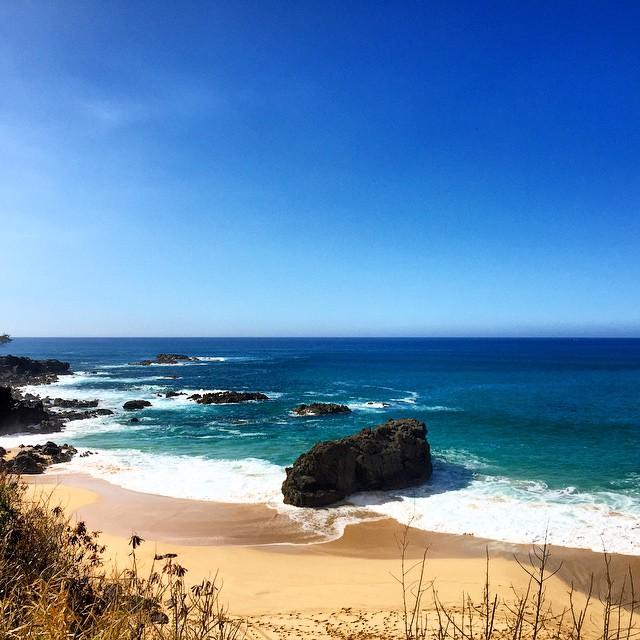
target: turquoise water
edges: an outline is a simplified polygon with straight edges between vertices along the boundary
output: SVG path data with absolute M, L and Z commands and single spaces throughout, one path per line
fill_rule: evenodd
M 549 527 L 554 542 L 600 549 L 604 540 L 609 549 L 640 553 L 640 340 L 443 339 L 16 339 L 5 352 L 67 360 L 77 374 L 37 393 L 54 396 L 99 398 L 118 415 L 69 424 L 64 438 L 77 446 L 100 451 L 99 455 L 75 461 L 70 465 L 137 490 L 216 500 L 266 502 L 280 509 L 279 490 L 284 467 L 319 440 L 341 436 L 395 417 L 416 417 L 426 422 L 436 463 L 433 481 L 416 492 L 357 496 L 353 501 L 363 508 L 405 519 L 410 515 L 423 528 L 474 534 L 528 543 Z M 168 390 L 242 389 L 261 391 L 270 396 L 270 402 L 222 406 L 201 406 L 183 399 L 161 399 L 155 394 Z M 328 401 L 350 404 L 353 414 L 323 418 L 293 417 L 289 410 L 299 402 Z M 126 363 L 154 356 L 157 352 L 176 352 L 207 358 L 193 365 L 130 367 Z M 138 414 L 142 422 L 134 425 L 120 409 L 124 400 L 147 397 L 154 405 Z M 296 512 L 311 527 L 329 527 L 318 514 Z M 337 512 L 345 522 L 358 517 L 358 509 L 345 507 L 330 516 L 335 529 Z

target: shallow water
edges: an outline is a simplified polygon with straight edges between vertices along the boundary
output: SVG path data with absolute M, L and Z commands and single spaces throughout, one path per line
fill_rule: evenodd
M 52 357 L 71 362 L 75 374 L 49 387 L 31 389 L 42 395 L 98 399 L 117 416 L 69 423 L 63 440 L 101 453 L 74 461 L 68 465 L 133 489 L 175 496 L 238 502 L 266 502 L 292 513 L 307 526 L 335 533 L 362 510 L 347 506 L 331 512 L 298 510 L 281 505 L 280 487 L 286 466 L 317 441 L 341 436 L 395 417 L 416 417 L 426 421 L 436 465 L 432 481 L 414 491 L 356 495 L 351 502 L 430 530 L 465 533 L 522 543 L 542 538 L 547 530 L 553 543 L 640 554 L 640 340 L 309 339 L 22 339 L 17 339 L 2 351 L 39 358 Z M 170 389 L 194 391 L 221 389 L 258 390 L 270 396 L 270 402 L 220 406 L 200 406 L 180 397 L 168 400 L 155 395 Z M 298 403 L 315 401 L 345 402 L 354 410 L 351 415 L 314 418 L 293 417 L 289 410 Z M 171 351 L 199 356 L 200 362 L 177 365 L 142 367 L 126 363 Z M 154 405 L 136 414 L 142 422 L 129 424 L 131 414 L 120 411 L 125 400 L 148 398 Z M 26 437 L 0 438 L 4 446 L 30 440 Z

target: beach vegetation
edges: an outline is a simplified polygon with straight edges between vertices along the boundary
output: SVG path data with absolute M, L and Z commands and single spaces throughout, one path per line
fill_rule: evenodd
M 99 543 L 99 532 L 89 531 L 83 522 L 71 523 L 59 506 L 52 507 L 46 498 L 28 499 L 25 484 L 16 476 L 0 474 L 0 639 L 7 640 L 238 640 L 244 636 L 242 621 L 229 616 L 220 599 L 221 582 L 216 575 L 195 585 L 186 585 L 187 569 L 181 566 L 173 553 L 156 555 L 149 569 L 143 573 L 138 564 L 138 550 L 145 540 L 134 534 L 130 540 L 130 566 L 121 571 L 107 570 L 103 562 L 105 547 Z
M 139 549 L 146 541 L 136 533 L 129 539 L 129 562 L 127 568 L 109 568 L 98 532 L 88 530 L 84 522 L 71 522 L 60 506 L 52 506 L 46 497 L 29 498 L 26 485 L 19 477 L 0 473 L 0 639 L 7 640 L 240 640 L 252 635 L 248 622 L 229 614 L 221 597 L 222 582 L 217 574 L 196 584 L 189 583 L 187 568 L 181 565 L 175 553 L 157 554 L 145 565 L 139 561 Z M 609 554 L 603 554 L 603 571 L 586 577 L 568 575 L 566 604 L 558 609 L 548 596 L 547 584 L 563 568 L 554 562 L 549 543 L 534 544 L 528 557 L 515 559 L 525 576 L 508 598 L 493 591 L 490 580 L 491 559 L 487 549 L 483 592 L 477 600 L 464 591 L 456 603 L 442 599 L 435 580 L 429 578 L 429 548 L 419 553 L 410 552 L 411 527 L 407 525 L 398 540 L 401 572 L 395 577 L 400 587 L 397 631 L 366 630 L 366 613 L 359 617 L 358 629 L 318 627 L 318 638 L 334 637 L 349 640 L 635 640 L 640 634 L 635 620 L 640 604 L 632 571 L 621 573 Z
M 505 598 L 492 591 L 490 579 L 490 555 L 487 547 L 483 590 L 480 599 L 476 600 L 467 592 L 463 592 L 458 603 L 445 602 L 439 595 L 436 580 L 426 580 L 428 573 L 428 547 L 419 559 L 410 560 L 409 541 L 411 527 L 409 523 L 397 541 L 401 559 L 400 574 L 394 577 L 401 587 L 402 607 L 402 640 L 633 640 L 640 637 L 640 630 L 635 619 L 640 609 L 640 603 L 631 567 L 621 573 L 613 570 L 611 555 L 604 551 L 602 569 L 597 575 L 591 572 L 586 580 L 582 576 L 579 589 L 570 575 L 566 603 L 554 609 L 547 593 L 547 583 L 562 570 L 562 563 L 554 563 L 551 548 L 546 536 L 540 544 L 533 544 L 526 558 L 514 556 L 514 560 L 522 571 L 524 578 L 519 587 L 511 585 L 511 597 Z

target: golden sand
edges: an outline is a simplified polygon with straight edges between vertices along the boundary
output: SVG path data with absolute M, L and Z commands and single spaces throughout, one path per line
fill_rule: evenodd
M 323 543 L 286 517 L 263 505 L 235 505 L 169 498 L 132 492 L 80 474 L 57 474 L 31 478 L 30 490 L 34 496 L 46 494 L 53 503 L 62 505 L 73 519 L 84 520 L 90 529 L 102 531 L 101 540 L 107 545 L 109 561 L 121 568 L 129 563 L 128 539 L 134 532 L 146 540 L 140 549 L 139 562 L 148 567 L 155 553 L 177 552 L 179 562 L 188 569 L 188 579 L 194 583 L 218 573 L 223 579 L 223 599 L 232 613 L 250 621 L 248 638 L 305 638 L 346 637 L 357 630 L 361 638 L 396 632 L 401 626 L 402 591 L 395 577 L 400 576 L 400 552 L 397 544 L 405 529 L 393 520 L 385 519 L 348 526 L 340 539 Z M 485 583 L 486 551 L 490 556 L 490 587 L 501 599 L 512 600 L 514 592 L 526 589 L 528 578 L 513 556 L 526 560 L 529 547 L 461 536 L 410 530 L 406 557 L 412 563 L 420 559 L 428 546 L 425 579 L 446 605 L 459 604 L 465 591 L 478 603 L 481 599 Z M 604 565 L 602 555 L 590 551 L 553 547 L 551 565 L 561 570 L 545 584 L 547 601 L 558 611 L 567 606 L 570 580 L 580 590 L 586 590 L 591 572 L 601 577 Z M 618 577 L 630 566 L 640 577 L 640 558 L 615 556 L 613 566 Z M 434 595 L 426 594 L 427 609 Z M 584 594 L 577 595 L 577 603 L 584 601 Z

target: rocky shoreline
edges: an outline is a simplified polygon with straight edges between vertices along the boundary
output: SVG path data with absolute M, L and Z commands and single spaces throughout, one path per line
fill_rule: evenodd
M 47 360 L 34 360 L 30 358 L 9 355 L 0 357 L 0 435 L 23 434 L 27 435 L 60 433 L 69 421 L 114 414 L 112 410 L 99 407 L 99 400 L 84 400 L 44 397 L 22 392 L 21 387 L 28 385 L 45 385 L 58 381 L 60 375 L 72 375 L 69 363 L 51 359 Z M 67 443 L 60 446 L 50 441 L 43 445 L 26 446 L 21 445 L 16 452 L 8 452 L 0 446 L 0 470 L 8 473 L 27 474 L 43 473 L 48 466 L 69 461 L 78 451 Z
M 31 475 L 42 473 L 51 465 L 70 461 L 77 452 L 75 448 L 67 444 L 59 445 L 49 441 L 43 445 L 20 446 L 16 452 L 9 452 L 0 446 L 0 472 Z
M 35 385 L 48 384 L 58 381 L 60 375 L 71 375 L 70 363 L 54 359 L 42 360 L 36 360 L 26 357 L 8 355 L 0 357 L 0 386 L 18 387 L 28 385 Z
M 300 507 L 324 507 L 340 501 L 355 492 L 404 488 L 422 483 L 431 476 L 432 469 L 429 444 L 426 440 L 426 425 L 416 419 L 389 420 L 374 428 L 368 428 L 345 438 L 317 443 L 309 452 L 302 454 L 286 472 L 287 476 L 282 486 L 284 503 Z M 48 434 L 63 431 L 65 422 L 114 414 L 112 410 L 99 407 L 99 399 L 83 400 L 25 394 L 20 390 L 20 386 L 49 384 L 58 380 L 58 376 L 72 374 L 70 364 L 56 360 L 33 360 L 25 357 L 5 356 L 0 359 L 0 435 L 27 434 Z M 75 447 L 48 442 L 44 445 L 25 447 L 21 445 L 18 452 L 7 457 L 7 452 L 0 448 L 0 470 L 11 473 L 42 473 L 49 465 L 69 461 L 77 452 Z M 270 397 L 260 392 L 227 390 L 191 394 L 187 399 L 202 405 L 216 405 L 268 401 Z M 350 407 L 344 404 L 316 402 L 296 406 L 290 411 L 297 416 L 316 417 L 351 413 Z M 198 360 L 195 356 L 176 354 L 158 354 L 155 360 L 147 360 L 136 363 L 145 366 L 153 364 L 170 364 Z M 124 402 L 122 409 L 126 413 L 139 411 L 153 405 L 148 399 L 135 399 Z M 158 396 L 170 398 L 187 394 L 183 391 L 170 390 Z M 139 422 L 134 416 L 129 422 Z

